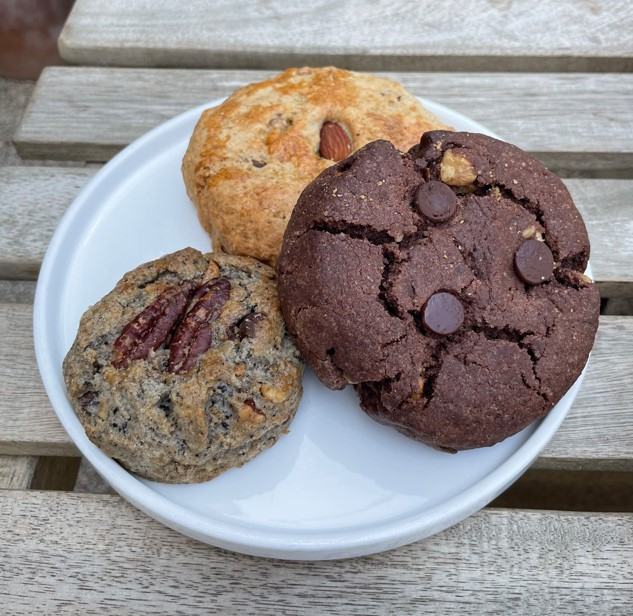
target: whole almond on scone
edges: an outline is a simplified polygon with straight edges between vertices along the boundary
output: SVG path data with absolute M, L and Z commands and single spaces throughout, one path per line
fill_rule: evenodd
M 319 154 L 324 158 L 337 162 L 347 157 L 351 152 L 351 140 L 343 128 L 338 124 L 334 122 L 325 122 L 321 128 L 320 135 L 320 139 Z
M 268 80 L 241 88 L 220 105 L 204 112 L 196 126 L 183 161 L 182 169 L 187 192 L 197 209 L 200 221 L 212 240 L 215 249 L 234 254 L 251 256 L 272 265 L 276 264 L 287 222 L 300 193 L 321 171 L 373 140 L 388 139 L 400 150 L 407 150 L 419 141 L 420 135 L 427 131 L 446 127 L 398 83 L 371 75 L 327 67 L 290 69 Z

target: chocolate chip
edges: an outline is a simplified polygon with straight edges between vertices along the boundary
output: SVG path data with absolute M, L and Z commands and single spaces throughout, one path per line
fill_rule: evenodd
M 168 417 L 173 413 L 173 407 L 172 402 L 169 393 L 164 393 L 158 401 L 157 405 L 165 414 Z
M 417 209 L 421 215 L 434 222 L 445 222 L 454 216 L 457 208 L 457 200 L 455 194 L 446 184 L 436 181 L 430 181 L 420 185 L 415 194 L 415 204 Z
M 260 313 L 250 313 L 243 318 L 239 326 L 239 330 L 242 338 L 246 337 L 247 338 L 252 339 L 255 335 L 255 324 L 264 319 L 264 315 Z
M 452 334 L 462 325 L 464 318 L 464 313 L 461 303 L 455 296 L 450 293 L 444 292 L 438 292 L 431 296 L 428 300 L 424 308 L 423 315 L 423 323 L 429 330 L 437 334 L 444 335 Z
M 249 313 L 232 325 L 227 328 L 227 336 L 231 341 L 236 339 L 241 340 L 245 338 L 252 339 L 255 334 L 255 325 L 257 323 L 265 318 L 264 314 L 255 312 Z
M 93 391 L 87 391 L 79 397 L 79 402 L 82 408 L 86 412 L 91 413 L 95 413 L 98 407 L 99 403 L 99 397 L 97 392 Z
M 262 168 L 268 164 L 264 161 L 261 161 L 254 159 L 252 159 L 251 162 L 254 167 L 258 168 Z
M 539 284 L 549 279 L 552 274 L 554 261 L 552 252 L 545 243 L 537 240 L 531 239 L 524 242 L 515 253 L 514 260 L 514 267 L 517 275 L 525 284 L 534 285 Z

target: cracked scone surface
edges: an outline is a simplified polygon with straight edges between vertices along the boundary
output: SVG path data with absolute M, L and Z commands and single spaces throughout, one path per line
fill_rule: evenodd
M 563 183 L 536 160 L 512 145 L 478 134 L 435 131 L 423 135 L 421 142 L 404 155 L 386 141 L 375 142 L 321 174 L 301 195 L 288 227 L 280 257 L 279 288 L 285 321 L 304 357 L 327 386 L 337 389 L 353 383 L 363 408 L 371 417 L 435 448 L 452 451 L 492 445 L 517 432 L 549 411 L 579 376 L 590 352 L 598 324 L 599 296 L 595 286 L 583 275 L 589 256 L 589 243 L 584 224 Z M 553 274 L 540 284 L 526 284 L 518 275 L 514 263 L 516 251 L 527 241 L 544 241 L 552 252 Z M 424 310 L 431 296 L 449 292 L 463 308 L 463 321 L 452 334 L 440 335 L 427 326 Z M 444 179 L 454 196 L 454 213 L 447 221 L 433 221 L 415 205 L 419 186 Z
M 346 131 L 353 151 L 376 139 L 388 139 L 403 151 L 414 145 L 424 131 L 446 127 L 398 83 L 384 78 L 328 67 L 318 68 L 293 68 L 262 82 L 240 88 L 223 103 L 204 112 L 196 125 L 183 161 L 182 170 L 187 192 L 197 209 L 200 222 L 212 239 L 214 247 L 231 254 L 248 255 L 275 266 L 288 219 L 303 188 L 334 161 L 320 156 L 320 131 L 325 122 L 336 122 Z
M 151 480 L 167 482 L 202 482 L 231 467 L 240 466 L 277 441 L 288 429 L 301 397 L 302 362 L 285 329 L 279 306 L 274 270 L 252 259 L 218 254 L 204 254 L 189 248 L 145 264 L 125 275 L 111 292 L 84 313 L 75 340 L 64 361 L 63 370 L 69 398 L 90 440 L 129 470 Z M 133 359 L 132 354 L 143 355 L 141 337 L 125 338 L 124 329 L 142 313 L 148 317 L 136 321 L 136 333 L 147 324 L 152 348 L 146 347 L 146 357 Z M 163 337 L 157 333 L 168 317 L 175 322 L 162 328 Z M 152 306 L 162 306 L 162 311 L 146 312 Z M 200 292 L 211 288 L 206 296 Z

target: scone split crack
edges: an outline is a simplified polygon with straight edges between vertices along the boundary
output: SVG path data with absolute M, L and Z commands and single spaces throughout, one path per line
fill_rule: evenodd
M 597 328 L 598 296 L 595 288 L 583 274 L 590 250 L 584 226 L 563 184 L 542 165 L 513 146 L 480 135 L 437 131 L 424 135 L 420 144 L 404 156 L 386 142 L 375 142 L 325 172 L 304 191 L 293 213 L 284 242 L 279 265 L 282 308 L 289 328 L 301 350 L 325 384 L 336 389 L 354 383 L 364 409 L 375 418 L 433 446 L 450 451 L 492 444 L 513 434 L 549 411 L 574 381 L 585 362 Z M 441 173 L 448 149 L 452 172 Z M 377 357 L 383 362 L 382 370 L 370 369 Z

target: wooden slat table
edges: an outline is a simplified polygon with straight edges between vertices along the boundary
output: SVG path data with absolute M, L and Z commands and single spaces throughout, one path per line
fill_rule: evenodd
M 519 78 L 512 73 L 385 73 L 389 77 L 396 78 L 412 92 L 435 100 L 479 120 L 500 135 L 541 158 L 544 163 L 569 177 L 579 175 L 628 177 L 633 163 L 633 145 L 629 136 L 632 120 L 633 74 L 527 74 Z M 106 160 L 135 138 L 173 115 L 222 96 L 247 83 L 264 79 L 276 71 L 227 71 L 83 68 L 50 68 L 42 75 L 15 139 L 19 153 L 26 158 L 48 158 L 96 161 Z
M 442 534 L 407 547 L 374 556 L 334 562 L 292 563 L 246 557 L 214 549 L 179 535 L 149 519 L 116 496 L 61 493 L 0 491 L 1 519 L 18 521 L 3 531 L 4 569 L 12 572 L 11 614 L 29 614 L 36 603 L 41 613 L 113 614 L 256 614 L 276 616 L 283 614 L 437 614 L 466 615 L 531 614 L 630 615 L 633 572 L 630 549 L 633 538 L 631 515 L 502 510 L 486 509 Z
M 625 0 L 578 2 L 574 0 L 542 0 L 537 11 L 529 0 L 463 0 L 458 7 L 429 0 L 380 0 L 369 3 L 358 0 L 337 3 L 325 2 L 232 0 L 211 5 L 205 0 L 191 0 L 181 6 L 168 0 L 146 2 L 78 0 L 59 41 L 62 56 L 73 63 L 95 65 L 278 68 L 306 63 L 314 65 L 332 64 L 361 70 L 476 71 L 630 71 L 633 67 L 633 50 L 630 45 L 633 22 L 631 7 Z
M 454 5 L 429 0 L 322 3 L 242 0 L 186 3 L 77 0 L 59 41 L 63 57 L 78 66 L 46 68 L 32 92 L 29 84 L 0 79 L 0 452 L 0 613 L 166 613 L 505 614 L 633 614 L 633 190 L 633 6 L 625 2 L 550 0 L 535 5 L 527 0 L 472 0 Z M 414 92 L 464 112 L 540 158 L 563 177 L 586 221 L 592 243 L 592 265 L 604 301 L 599 330 L 586 380 L 568 418 L 527 475 L 495 503 L 462 523 L 427 540 L 380 555 L 337 562 L 287 563 L 236 555 L 189 540 L 144 516 L 95 479 L 52 412 L 35 364 L 31 325 L 34 288 L 43 255 L 57 222 L 76 194 L 104 162 L 142 133 L 181 112 L 287 67 L 306 62 L 385 72 Z

